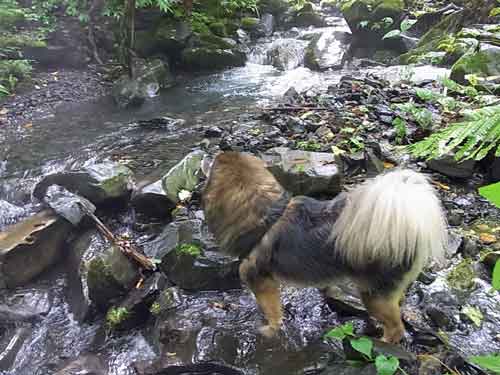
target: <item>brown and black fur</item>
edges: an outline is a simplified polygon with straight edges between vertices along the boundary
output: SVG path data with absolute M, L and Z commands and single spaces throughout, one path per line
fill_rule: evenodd
M 280 283 L 287 283 L 302 286 L 326 287 L 340 278 L 349 277 L 357 283 L 364 303 L 371 315 L 384 323 L 384 340 L 396 342 L 402 338 L 404 330 L 400 315 L 399 303 L 407 286 L 414 278 L 412 269 L 414 261 L 411 257 L 397 265 L 377 259 L 363 261 L 358 264 L 350 264 L 331 240 L 332 229 L 346 204 L 347 196 L 344 192 L 331 201 L 320 201 L 304 196 L 290 198 L 271 173 L 266 169 L 263 161 L 251 155 L 233 152 L 223 152 L 216 157 L 203 194 L 203 204 L 208 226 L 225 253 L 241 257 L 240 276 L 253 292 L 269 324 L 262 328 L 263 334 L 272 334 L 278 330 L 282 321 L 280 297 Z

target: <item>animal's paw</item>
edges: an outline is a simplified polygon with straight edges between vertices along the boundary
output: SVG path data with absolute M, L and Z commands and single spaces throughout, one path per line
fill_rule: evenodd
M 271 338 L 276 337 L 279 331 L 279 327 L 277 327 L 269 325 L 264 325 L 259 328 L 259 333 L 264 336 L 268 338 Z

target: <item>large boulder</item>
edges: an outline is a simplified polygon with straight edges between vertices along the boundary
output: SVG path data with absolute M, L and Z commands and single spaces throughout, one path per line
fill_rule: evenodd
M 390 30 L 399 28 L 404 12 L 404 0 L 354 0 L 344 4 L 341 9 L 344 16 L 354 36 L 359 43 L 363 45 L 369 45 L 374 42 L 379 42 L 382 36 Z M 387 23 L 383 21 L 390 18 L 393 23 Z
M 305 60 L 305 66 L 311 69 L 311 70 L 322 71 L 329 69 L 341 69 L 344 61 L 344 55 L 348 48 L 348 37 L 344 34 L 340 34 L 333 31 L 327 31 L 313 38 L 306 49 Z
M 45 177 L 36 185 L 33 194 L 38 199 L 44 199 L 48 189 L 52 185 L 58 185 L 73 193 L 79 194 L 89 200 L 94 204 L 98 205 L 110 200 L 125 198 L 130 194 L 134 183 L 132 171 L 127 167 L 114 162 L 109 161 L 87 166 L 79 170 L 63 172 L 52 174 Z
M 261 155 L 268 168 L 275 176 L 287 191 L 297 195 L 321 195 L 319 194 L 333 195 L 338 194 L 342 188 L 342 178 L 340 160 L 330 153 L 312 152 L 297 150 L 293 150 L 282 147 L 276 147 Z
M 485 77 L 492 76 L 500 76 L 500 46 L 486 43 L 480 43 L 478 50 L 469 52 L 464 55 L 453 65 L 450 78 L 461 83 L 466 83 L 465 76 L 469 74 L 473 74 Z
M 155 182 L 141 187 L 133 193 L 131 203 L 137 213 L 147 217 L 171 220 L 171 212 L 175 207 L 175 202 L 169 198 L 163 188 L 161 179 Z
M 292 70 L 302 65 L 304 61 L 305 47 L 304 42 L 294 39 L 277 39 L 272 45 L 266 53 L 268 62 L 276 68 L 280 70 Z
M 61 260 L 66 240 L 71 229 L 71 224 L 65 220 L 60 218 L 51 210 L 46 210 L 6 228 L 0 235 L 0 288 L 5 287 L 10 288 L 27 283 L 55 263 Z
M 217 70 L 231 67 L 244 66 L 246 59 L 246 55 L 243 53 L 235 49 L 228 49 L 218 48 L 215 46 L 207 46 L 203 47 L 194 47 L 183 49 L 181 59 L 183 68 L 187 70 Z
M 127 75 L 122 76 L 114 85 L 112 91 L 112 95 L 117 105 L 123 108 L 131 106 L 141 105 L 147 98 L 156 96 L 161 88 L 166 88 L 171 87 L 176 83 L 172 75 L 171 76 L 169 65 L 165 62 L 159 59 L 148 60 L 138 59 L 134 62 L 134 76 L 132 79 Z
M 439 158 L 428 161 L 427 164 L 428 168 L 443 174 L 449 177 L 456 178 L 470 178 L 473 174 L 476 163 L 474 160 L 466 160 L 462 162 L 458 162 L 455 158 L 451 153 L 450 155 L 446 155 Z

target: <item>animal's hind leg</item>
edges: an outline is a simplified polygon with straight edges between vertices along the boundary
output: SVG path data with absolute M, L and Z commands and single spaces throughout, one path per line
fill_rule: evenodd
M 265 275 L 259 274 L 256 265 L 254 256 L 250 256 L 241 263 L 239 271 L 241 279 L 247 284 L 254 294 L 260 308 L 264 314 L 268 324 L 269 325 L 261 327 L 260 332 L 267 336 L 273 336 L 280 328 L 282 321 L 282 311 L 280 297 L 280 283 L 270 275 Z
M 362 300 L 368 311 L 372 316 L 383 323 L 384 331 L 383 341 L 394 343 L 398 343 L 403 338 L 405 330 L 401 317 L 400 305 L 399 304 L 403 294 L 402 292 L 398 291 L 387 295 L 383 295 L 371 294 L 367 292 L 362 292 Z

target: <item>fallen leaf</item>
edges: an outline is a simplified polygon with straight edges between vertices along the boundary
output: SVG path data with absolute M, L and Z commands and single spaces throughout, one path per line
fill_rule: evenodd
M 26 123 L 24 126 L 23 124 L 23 128 L 27 129 L 32 128 L 33 125 L 32 122 L 28 122 L 30 123 Z
M 395 167 L 396 166 L 392 163 L 388 162 L 383 162 L 383 165 L 385 169 L 390 169 Z
M 479 236 L 480 241 L 484 244 L 491 244 L 497 241 L 497 237 L 489 233 L 481 233 Z

